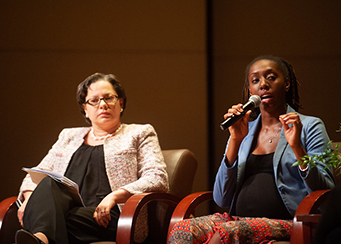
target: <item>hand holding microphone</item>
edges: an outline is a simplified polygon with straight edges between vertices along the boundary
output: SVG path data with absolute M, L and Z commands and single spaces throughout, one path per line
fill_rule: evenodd
M 244 116 L 246 112 L 250 110 L 259 106 L 261 102 L 261 98 L 257 95 L 252 95 L 249 99 L 247 103 L 243 105 L 243 111 L 241 114 L 237 115 L 233 114 L 232 116 L 228 118 L 220 124 L 220 126 L 221 130 L 225 130 L 236 122 Z

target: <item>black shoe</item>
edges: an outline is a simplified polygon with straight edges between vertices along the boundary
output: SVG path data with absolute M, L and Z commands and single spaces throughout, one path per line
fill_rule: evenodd
M 15 239 L 15 243 L 18 244 L 43 244 L 45 243 L 31 233 L 23 229 L 16 231 Z

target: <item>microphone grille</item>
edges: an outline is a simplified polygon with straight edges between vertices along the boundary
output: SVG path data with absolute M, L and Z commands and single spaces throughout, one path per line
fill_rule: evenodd
M 257 95 L 253 95 L 248 99 L 254 103 L 254 106 L 255 108 L 259 106 L 261 102 L 261 98 Z

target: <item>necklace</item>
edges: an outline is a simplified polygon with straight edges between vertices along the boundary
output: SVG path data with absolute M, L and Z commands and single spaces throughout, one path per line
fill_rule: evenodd
M 122 123 L 113 133 L 105 135 L 106 136 L 101 136 L 99 137 L 94 135 L 94 131 L 92 126 L 91 128 L 90 133 L 90 135 L 94 140 L 103 140 L 113 136 L 118 133 L 121 129 L 122 127 Z
M 269 143 L 272 143 L 274 138 L 276 137 L 281 130 L 281 127 L 279 127 L 277 132 L 276 132 L 274 136 L 273 136 L 269 139 Z M 265 129 L 266 134 L 268 134 L 268 129 Z

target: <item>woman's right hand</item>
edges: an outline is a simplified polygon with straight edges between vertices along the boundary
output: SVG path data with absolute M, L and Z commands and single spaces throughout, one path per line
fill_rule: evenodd
M 237 158 L 238 156 L 238 152 L 240 145 L 242 141 L 248 133 L 248 119 L 251 113 L 251 111 L 247 111 L 243 117 L 239 120 L 229 127 L 230 137 L 228 147 L 226 151 L 226 158 L 229 165 L 232 166 L 234 162 Z M 225 120 L 226 119 L 230 117 L 234 115 L 232 114 L 239 115 L 243 112 L 242 106 L 243 108 L 243 104 L 239 104 L 231 107 L 228 111 L 229 112 L 224 115 Z
M 248 133 L 248 119 L 251 113 L 251 111 L 247 111 L 245 115 L 239 120 L 229 127 L 230 137 L 230 139 L 235 140 L 241 142 L 245 137 Z M 224 116 L 224 120 L 234 115 L 240 115 L 243 111 L 243 104 L 239 104 L 237 105 L 233 105 Z
M 20 224 L 23 228 L 23 216 L 27 202 L 27 200 L 24 200 L 24 201 L 20 207 L 17 212 L 17 214 L 19 221 Z
M 24 197 L 24 201 L 23 201 L 21 206 L 20 207 L 17 212 L 17 216 L 20 224 L 23 228 L 24 226 L 23 221 L 23 217 L 27 202 L 28 202 L 30 195 L 31 197 L 32 192 L 30 191 L 23 193 Z

